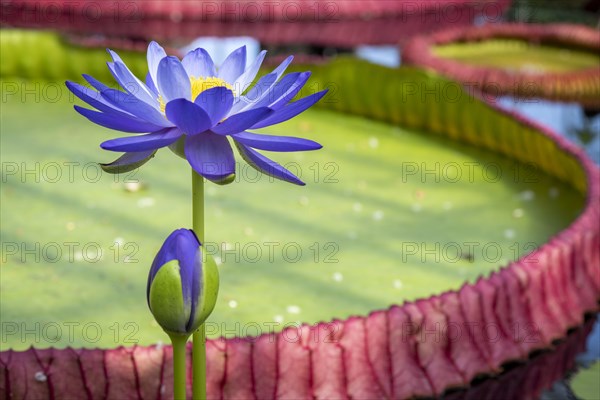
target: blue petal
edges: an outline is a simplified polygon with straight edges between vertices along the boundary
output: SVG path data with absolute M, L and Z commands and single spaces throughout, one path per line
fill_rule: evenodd
M 268 95 L 270 89 L 279 79 L 293 59 L 293 56 L 289 56 L 276 68 L 270 73 L 260 78 L 256 85 L 251 88 L 245 96 L 240 96 L 239 101 L 232 107 L 232 114 L 236 113 L 244 109 L 250 108 L 248 106 L 259 101 L 264 95 Z
M 176 99 L 167 103 L 165 111 L 168 119 L 175 124 L 184 134 L 193 135 L 203 132 L 211 128 L 213 124 L 208 114 L 200 106 L 185 99 Z
M 240 76 L 244 71 L 246 64 L 246 46 L 242 46 L 231 53 L 225 60 L 221 66 L 218 71 L 218 77 L 222 79 L 231 84 L 233 84 Z
M 193 250 L 187 245 L 185 251 L 182 257 L 180 264 L 182 267 L 182 289 L 184 297 L 184 303 L 187 299 L 186 294 L 190 293 L 190 316 L 186 324 L 186 331 L 190 332 L 195 321 L 196 314 L 196 310 L 199 306 L 198 302 L 203 296 L 202 292 L 204 287 L 203 280 L 203 260 L 201 252 L 202 250 L 200 246 Z
M 210 117 L 213 125 L 215 125 L 225 118 L 231 109 L 234 99 L 233 92 L 225 87 L 220 86 L 218 87 L 210 88 L 200 93 L 194 101 L 194 103 L 203 108 Z
M 245 96 L 247 100 L 252 101 L 258 101 L 264 94 L 268 92 L 269 88 L 273 86 L 278 79 L 277 74 L 271 73 L 266 75 L 265 75 L 259 79 L 257 83 L 248 92 Z
M 144 83 L 137 78 L 128 68 L 118 55 L 114 51 L 109 50 L 114 62 L 112 63 L 107 63 L 111 72 L 120 85 L 126 90 L 135 96 L 148 103 L 157 107 L 158 101 Z
M 253 63 L 242 75 L 238 77 L 234 84 L 232 85 L 234 89 L 237 93 L 243 93 L 249 86 L 255 78 L 261 66 L 267 52 L 263 50 L 256 58 Z
M 187 136 L 185 144 L 185 154 L 188 161 L 194 170 L 203 177 L 216 183 L 221 183 L 229 180 L 235 174 L 235 161 L 232 149 L 226 137 L 220 136 L 210 132 L 206 132 L 201 134 L 192 136 Z
M 277 101 L 296 87 L 298 81 L 302 79 L 302 73 L 297 72 L 285 75 L 280 81 L 270 87 L 264 92 L 259 97 L 256 101 L 254 101 L 242 110 L 244 111 L 252 108 L 261 107 L 265 107 Z
M 329 90 L 325 90 L 320 92 L 319 92 L 303 98 L 297 101 L 277 110 L 271 115 L 253 126 L 252 129 L 258 129 L 280 123 L 290 119 L 301 113 L 319 101 Z
M 258 102 L 269 90 L 277 80 L 277 75 L 272 73 L 264 76 L 260 78 L 256 84 L 250 89 L 246 95 L 238 97 L 237 101 L 233 106 L 231 110 L 232 115 L 237 113 L 245 109 L 249 109 L 252 104 Z
M 189 77 L 216 77 L 217 74 L 213 60 L 205 49 L 201 48 L 198 48 L 187 53 L 183 59 L 182 63 Z
M 114 174 L 125 173 L 129 172 L 140 167 L 154 157 L 156 150 L 147 150 L 149 151 L 135 152 L 128 152 L 124 154 L 116 160 L 110 163 L 106 164 L 100 164 L 101 168 L 106 172 Z
M 149 273 L 147 287 L 147 300 L 149 297 L 150 287 L 156 275 L 162 266 L 171 261 L 178 260 L 181 268 L 188 270 L 190 265 L 195 266 L 195 259 L 202 260 L 195 257 L 198 253 L 200 244 L 196 236 L 191 230 L 185 229 L 178 229 L 171 233 L 164 242 L 154 259 Z M 190 287 L 186 283 L 186 289 Z M 190 282 L 186 278 L 186 282 Z M 183 279 L 182 284 L 183 287 Z
M 153 82 L 156 83 L 157 81 L 157 76 L 158 66 L 160 62 L 163 58 L 167 56 L 165 51 L 159 44 L 153 41 L 148 45 L 147 56 L 148 70 Z
M 175 238 L 180 234 L 178 229 L 170 234 L 164 242 L 154 259 L 151 267 L 149 273 L 147 284 L 147 299 L 148 305 L 150 305 L 149 300 L 150 288 L 153 282 L 156 275 L 162 266 L 169 262 L 169 261 L 176 260 L 176 253 L 174 247 L 172 244 Z
M 117 62 L 124 63 L 123 61 L 117 53 L 109 49 L 107 49 L 107 50 L 111 56 L 111 57 L 113 60 L 113 62 Z
M 235 142 L 237 149 L 244 160 L 250 165 L 259 171 L 269 176 L 302 186 L 305 184 L 293 174 L 279 164 L 271 160 L 254 150 L 238 142 Z
M 102 113 L 91 110 L 75 105 L 75 110 L 93 122 L 104 127 L 120 131 L 134 133 L 143 133 L 156 131 L 162 129 L 160 127 L 134 117 L 124 117 L 121 115 L 110 113 Z
M 288 56 L 282 63 L 271 72 L 272 73 L 276 74 L 278 80 L 285 71 L 294 58 L 294 56 Z
M 181 63 L 175 56 L 167 56 L 160 61 L 158 68 L 158 80 L 157 82 L 160 93 L 166 103 L 179 98 L 191 99 L 191 90 L 189 77 Z
M 192 231 L 188 229 L 177 229 L 166 238 L 162 246 L 154 258 L 148 279 L 151 284 L 156 274 L 161 267 L 170 261 L 177 260 L 179 261 L 183 258 L 191 254 L 193 255 L 196 248 L 200 246 L 198 239 Z
M 158 98 L 159 94 L 158 90 L 150 74 L 151 73 L 147 73 L 145 81 L 146 85 L 153 94 Z
M 132 74 L 127 72 L 128 71 L 124 65 L 119 63 L 107 63 L 110 71 L 115 79 L 123 89 L 145 102 L 154 106 L 158 106 L 158 101 L 154 97 L 149 89 L 136 77 Z
M 155 132 L 143 135 L 125 137 L 109 140 L 104 142 L 100 145 L 103 149 L 113 151 L 134 152 L 138 152 L 150 150 L 155 150 L 169 145 L 177 140 L 181 136 L 181 132 L 176 128 L 165 128 L 165 129 Z
M 320 144 L 311 140 L 300 138 L 285 136 L 266 135 L 250 133 L 251 132 L 243 132 L 231 135 L 234 140 L 250 147 L 268 151 L 283 152 L 316 150 L 322 148 Z
M 131 114 L 141 119 L 161 127 L 173 127 L 173 124 L 166 119 L 159 110 L 131 95 L 114 89 L 108 89 L 101 92 L 102 97 L 110 103 Z
M 213 127 L 211 130 L 216 133 L 222 135 L 228 135 L 241 132 L 246 130 L 271 114 L 273 111 L 265 106 L 261 108 L 257 108 L 239 113 L 231 116 L 221 123 Z
M 199 242 L 194 233 L 190 230 L 180 230 L 182 231 L 174 243 L 176 255 L 179 262 L 180 270 L 180 276 L 182 288 L 182 295 L 185 309 L 189 307 L 190 313 L 187 321 L 185 321 L 185 330 L 188 331 L 188 329 L 194 321 L 195 314 L 195 310 L 198 305 L 199 293 L 202 289 L 202 262 Z
M 269 107 L 275 110 L 277 110 L 283 107 L 290 101 L 295 97 L 305 84 L 309 78 L 311 74 L 310 72 L 305 72 L 300 74 L 295 82 L 289 87 L 285 91 L 278 99 L 269 104 Z M 275 94 L 279 93 L 275 90 L 274 90 Z
M 90 105 L 99 110 L 105 112 L 114 113 L 124 111 L 119 108 L 103 99 L 100 93 L 92 89 L 79 84 L 73 82 L 67 81 L 66 84 L 69 90 L 79 98 Z M 124 116 L 132 116 L 128 114 L 124 114 Z
M 91 76 L 86 74 L 82 74 L 82 75 L 87 82 L 93 87 L 100 92 L 103 90 L 110 89 L 110 87 L 97 80 Z

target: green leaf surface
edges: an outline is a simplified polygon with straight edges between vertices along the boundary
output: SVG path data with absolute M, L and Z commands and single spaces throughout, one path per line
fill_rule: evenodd
M 522 40 L 514 39 L 488 39 L 478 42 L 456 43 L 440 45 L 433 48 L 433 53 L 440 57 L 456 60 L 469 65 L 501 68 L 513 71 L 521 71 L 535 73 L 553 73 L 570 72 L 582 69 L 593 68 L 600 68 L 600 57 L 596 52 L 562 46 L 532 44 Z

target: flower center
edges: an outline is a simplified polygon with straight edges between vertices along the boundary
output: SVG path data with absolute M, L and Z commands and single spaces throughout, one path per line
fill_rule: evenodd
M 192 102 L 196 99 L 198 95 L 207 90 L 216 87 L 224 87 L 230 90 L 235 94 L 233 87 L 228 83 L 222 79 L 215 77 L 190 77 L 191 95 Z M 162 96 L 159 96 L 158 100 L 160 104 L 160 108 L 162 113 L 164 113 L 166 105 Z

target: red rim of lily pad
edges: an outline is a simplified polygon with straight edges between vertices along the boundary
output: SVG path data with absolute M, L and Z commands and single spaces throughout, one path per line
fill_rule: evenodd
M 103 1 L 93 3 L 85 2 L 42 0 L 32 1 L 16 0 L 0 4 L 0 22 L 10 27 L 54 29 L 63 32 L 81 35 L 103 35 L 108 46 L 114 47 L 111 41 L 124 37 L 132 39 L 156 40 L 178 46 L 199 36 L 251 36 L 266 44 L 309 44 L 329 46 L 350 47 L 363 44 L 394 44 L 399 37 L 406 38 L 416 33 L 431 32 L 450 26 L 469 26 L 479 14 L 490 20 L 498 19 L 510 4 L 511 0 L 455 0 L 451 3 L 441 0 L 376 0 L 368 1 L 346 0 L 309 0 L 245 1 L 232 0 L 202 1 L 136 0 L 121 4 L 117 2 Z
M 134 346 L 108 350 L 88 349 L 72 350 L 37 349 L 33 348 L 23 352 L 0 352 L 0 363 L 7 379 L 0 383 L 0 388 L 7 389 L 8 398 L 23 395 L 26 381 L 31 384 L 27 394 L 34 398 L 56 398 L 73 399 L 86 397 L 90 399 L 103 398 L 159 399 L 167 398 L 172 391 L 171 375 L 172 351 L 170 346 Z M 590 318 L 582 326 L 569 333 L 565 340 L 558 343 L 552 351 L 539 354 L 526 363 L 513 365 L 495 379 L 480 379 L 466 390 L 447 392 L 444 399 L 519 398 L 538 398 L 542 393 L 575 367 L 577 355 L 585 350 L 586 338 L 592 330 L 596 319 Z M 233 380 L 228 374 L 240 375 L 234 368 L 248 368 L 246 358 L 258 362 L 254 348 L 259 342 L 248 344 L 233 341 L 228 344 L 209 340 L 207 348 L 210 359 L 227 360 L 227 365 L 223 362 L 211 377 L 212 389 L 218 386 L 218 390 L 209 390 L 208 399 L 247 398 L 242 396 L 254 394 L 251 398 L 264 399 L 287 397 L 285 391 L 257 389 L 262 377 L 254 374 L 250 384 L 253 389 L 247 390 L 248 380 L 243 380 L 241 385 L 232 384 Z M 328 400 L 337 393 L 314 390 L 314 398 Z M 334 370 L 329 374 L 324 374 L 317 379 L 324 381 L 336 375 Z M 191 357 L 191 345 L 188 345 L 188 358 Z M 27 374 L 34 373 L 35 381 Z M 18 382 L 16 388 L 8 385 Z M 366 364 L 365 369 L 371 368 Z
M 436 56 L 432 51 L 433 46 L 455 43 L 479 42 L 491 39 L 519 39 L 530 43 L 556 45 L 587 50 L 598 54 L 600 50 L 600 35 L 597 29 L 579 25 L 565 24 L 490 24 L 480 27 L 458 28 L 437 32 L 428 36 L 418 36 L 410 40 L 402 51 L 403 62 L 407 64 L 427 68 L 468 85 L 473 85 L 491 96 L 510 95 L 522 98 L 544 98 L 557 101 L 578 102 L 587 107 L 600 108 L 600 69 L 595 67 L 560 73 L 531 73 L 510 71 L 500 68 L 477 66 L 446 58 Z

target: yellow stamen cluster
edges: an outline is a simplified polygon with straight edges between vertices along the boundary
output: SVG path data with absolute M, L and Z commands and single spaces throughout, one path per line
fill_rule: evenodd
M 216 87 L 224 87 L 230 90 L 235 93 L 233 87 L 228 83 L 222 79 L 215 77 L 190 77 L 191 97 L 192 101 L 194 101 L 198 95 L 207 90 Z M 160 95 L 158 99 L 159 100 L 161 112 L 165 112 L 166 103 L 165 103 L 163 98 Z

